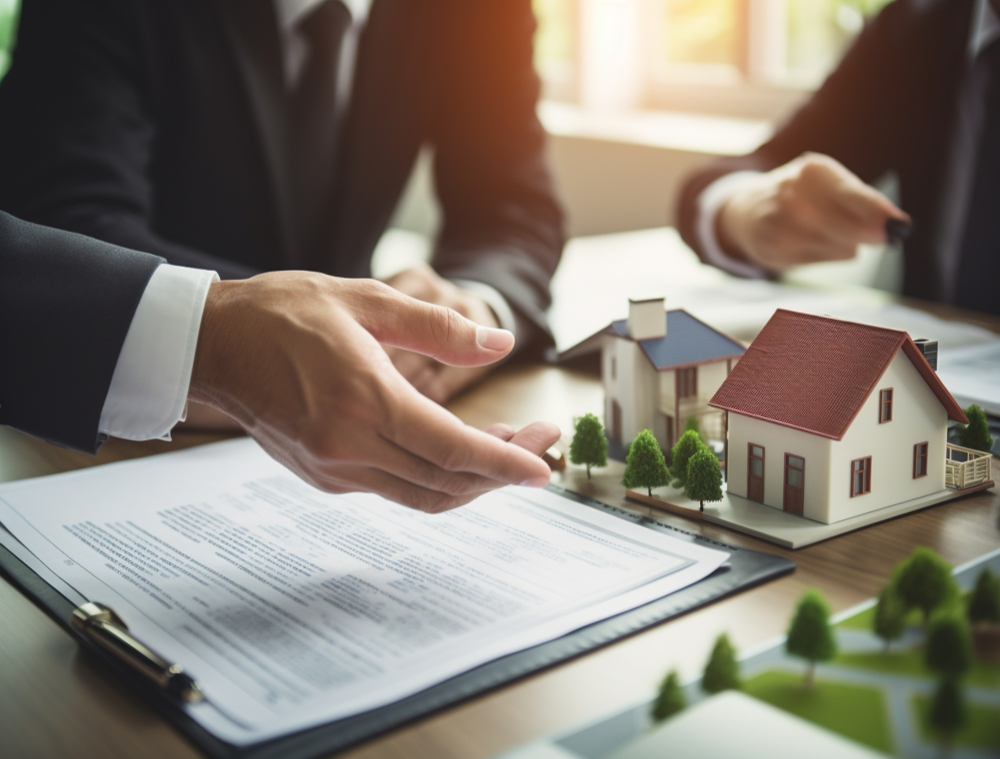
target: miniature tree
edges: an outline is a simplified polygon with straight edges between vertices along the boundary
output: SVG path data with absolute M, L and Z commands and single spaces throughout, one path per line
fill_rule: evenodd
M 665 720 L 684 709 L 686 705 L 686 700 L 679 682 L 679 677 L 676 670 L 672 670 L 662 681 L 651 711 L 651 715 L 654 721 L 659 722 Z
M 658 443 L 650 430 L 644 428 L 631 444 L 626 459 L 626 469 L 621 483 L 627 488 L 633 489 L 646 487 L 649 497 L 653 487 L 660 487 L 669 483 L 669 474 L 663 453 Z
M 670 472 L 674 487 L 685 487 L 687 480 L 687 466 L 692 456 L 700 450 L 706 447 L 697 431 L 687 430 L 681 437 L 672 449 L 672 461 Z
M 964 410 L 969 422 L 961 431 L 960 437 L 961 445 L 968 448 L 986 452 L 991 451 L 995 439 L 989 434 L 988 422 L 986 414 L 980 406 L 973 404 Z
M 1000 580 L 987 567 L 979 574 L 976 584 L 969 600 L 968 609 L 968 619 L 973 624 L 981 622 L 992 623 L 1000 622 Z
M 588 413 L 576 419 L 574 425 L 574 434 L 569 451 L 569 458 L 573 464 L 586 466 L 588 479 L 591 479 L 591 467 L 602 467 L 607 465 L 608 442 L 601 422 L 595 414 Z
M 787 635 L 786 649 L 789 654 L 808 660 L 809 664 L 804 683 L 809 688 L 814 687 L 815 667 L 817 661 L 829 661 L 835 656 L 837 648 L 834 634 L 829 622 L 830 612 L 825 600 L 818 590 L 810 589 L 805 592 L 798 605 Z
M 932 698 L 928 715 L 930 725 L 941 738 L 942 752 L 944 756 L 948 755 L 954 735 L 965 725 L 967 718 L 967 709 L 960 684 L 956 680 L 949 678 L 944 678 L 940 682 Z
M 917 547 L 909 558 L 896 567 L 892 583 L 895 591 L 908 608 L 918 608 L 922 611 L 925 626 L 934 610 L 957 596 L 957 588 L 951 573 L 951 566 L 932 550 L 925 547 Z
M 958 679 L 972 666 L 972 652 L 969 631 L 964 619 L 955 614 L 943 614 L 935 617 L 928 629 L 925 650 L 925 661 L 928 668 L 946 678 Z
M 883 639 L 887 652 L 892 641 L 900 638 L 905 630 L 905 623 L 907 608 L 890 585 L 882 590 L 878 599 L 873 620 L 873 630 L 877 636 Z
M 697 417 L 693 416 L 688 418 L 685 427 L 685 432 L 689 431 L 693 431 L 699 434 L 700 438 L 700 427 L 699 422 Z
M 736 657 L 736 652 L 727 635 L 723 633 L 716 640 L 711 654 L 704 671 L 701 685 L 702 689 L 708 693 L 713 694 L 729 689 L 740 689 L 739 667 Z
M 690 459 L 688 465 L 685 492 L 690 499 L 700 501 L 700 511 L 704 511 L 704 501 L 716 502 L 722 500 L 723 495 L 721 487 L 722 481 L 721 471 L 718 459 L 711 450 L 705 447 L 694 454 Z

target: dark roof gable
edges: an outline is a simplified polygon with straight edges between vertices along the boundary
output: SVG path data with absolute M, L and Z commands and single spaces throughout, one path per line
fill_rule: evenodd
M 684 366 L 741 357 L 745 350 L 742 345 L 694 317 L 681 308 L 665 311 L 667 337 L 636 341 L 658 372 Z M 620 320 L 612 323 L 604 332 L 626 339 L 630 339 L 627 330 L 627 320 Z

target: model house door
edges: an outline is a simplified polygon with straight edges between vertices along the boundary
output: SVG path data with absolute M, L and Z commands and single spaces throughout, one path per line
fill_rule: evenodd
M 764 498 L 764 456 L 765 452 L 763 447 L 750 443 L 748 446 L 748 474 L 747 495 L 748 499 L 759 502 L 763 502 Z
M 804 470 L 804 458 L 785 453 L 784 481 L 783 510 L 799 516 L 803 516 Z
M 612 437 L 617 442 L 622 443 L 621 424 L 621 408 L 617 401 L 612 401 L 612 421 L 611 425 Z

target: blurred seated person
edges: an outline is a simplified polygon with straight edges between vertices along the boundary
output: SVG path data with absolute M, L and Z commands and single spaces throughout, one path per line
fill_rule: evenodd
M 519 350 L 545 344 L 549 283 L 563 245 L 562 219 L 544 156 L 544 133 L 534 111 L 540 86 L 532 66 L 533 17 L 530 0 L 219 0 L 23 0 L 11 67 L 0 88 L 0 208 L 28 221 L 75 232 L 162 257 L 172 264 L 217 271 L 225 281 L 277 269 L 305 269 L 343 277 L 369 277 L 372 252 L 388 223 L 421 148 L 431 148 L 443 222 L 431 265 L 403 272 L 389 283 L 403 293 L 454 309 L 483 325 L 515 332 Z M 390 349 L 397 367 L 423 393 L 440 403 L 485 372 L 485 368 L 449 367 L 429 357 Z
M 1000 0 L 897 0 L 884 8 L 866 27 L 822 87 L 767 143 L 748 156 L 717 160 L 690 177 L 683 188 L 679 206 L 680 233 L 705 261 L 742 276 L 770 276 L 800 264 L 853 258 L 859 243 L 885 244 L 887 220 L 912 221 L 912 232 L 904 245 L 903 294 L 1000 315 Z M 892 171 L 899 178 L 900 206 L 869 185 Z
M 220 281 L 214 272 L 164 264 L 162 258 L 37 225 L 0 213 L 0 423 L 67 447 L 94 454 L 108 437 L 142 440 L 166 437 L 184 415 L 189 399 L 218 410 L 239 423 L 270 455 L 317 488 L 332 492 L 369 491 L 421 510 L 436 512 L 466 503 L 483 492 L 508 484 L 545 485 L 550 471 L 539 455 L 560 435 L 556 427 L 538 422 L 517 432 L 502 424 L 480 431 L 470 427 L 421 394 L 394 369 L 382 345 L 411 350 L 453 366 L 485 366 L 508 355 L 515 341 L 509 332 L 480 326 L 449 309 L 412 299 L 381 283 L 296 271 L 268 273 L 245 280 Z

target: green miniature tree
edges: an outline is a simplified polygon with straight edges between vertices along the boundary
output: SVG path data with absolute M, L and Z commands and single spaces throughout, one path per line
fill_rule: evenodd
M 990 623 L 1000 622 L 1000 580 L 987 567 L 979 574 L 976 584 L 969 600 L 968 609 L 968 618 L 971 623 L 985 622 Z
M 892 584 L 895 591 L 908 608 L 919 608 L 923 614 L 925 627 L 935 609 L 957 597 L 957 587 L 951 574 L 951 566 L 932 550 L 925 547 L 916 547 L 910 557 L 896 567 Z
M 700 427 L 699 422 L 697 417 L 692 416 L 688 418 L 685 427 L 685 431 L 693 431 L 699 434 L 700 438 Z
M 687 480 L 687 471 L 688 463 L 693 455 L 706 447 L 697 431 L 687 430 L 681 437 L 674 446 L 672 450 L 672 462 L 670 470 L 673 487 L 685 487 Z
M 982 408 L 975 403 L 964 410 L 970 422 L 961 431 L 960 438 L 962 446 L 981 451 L 990 452 L 994 443 L 994 439 L 989 433 L 987 416 Z
M 969 629 L 963 618 L 956 614 L 949 613 L 937 615 L 932 621 L 928 629 L 925 650 L 925 662 L 928 668 L 946 678 L 957 679 L 964 675 L 972 665 L 973 657 Z
M 786 650 L 791 655 L 806 659 L 810 663 L 804 681 L 807 688 L 813 688 L 815 680 L 815 666 L 817 661 L 829 661 L 835 656 L 837 648 L 833 630 L 829 622 L 830 609 L 818 589 L 810 589 L 805 592 L 798 605 L 787 635 Z
M 595 414 L 588 413 L 574 421 L 574 436 L 570 445 L 569 454 L 571 463 L 586 466 L 588 479 L 591 479 L 591 467 L 602 467 L 607 465 L 608 442 L 601 422 Z
M 650 430 L 644 428 L 631 444 L 626 459 L 626 469 L 621 483 L 628 489 L 646 488 L 649 496 L 653 487 L 660 487 L 669 483 L 669 474 L 663 453 L 658 443 Z
M 663 680 L 651 711 L 651 715 L 654 721 L 660 722 L 683 710 L 686 706 L 686 700 L 679 682 L 679 677 L 676 670 L 672 670 Z
M 722 500 L 723 495 L 721 487 L 722 481 L 721 471 L 718 459 L 711 450 L 705 447 L 694 454 L 690 459 L 688 464 L 685 490 L 687 497 L 700 502 L 700 511 L 704 511 L 704 501 L 714 502 Z
M 932 698 L 928 715 L 929 724 L 941 738 L 942 755 L 948 756 L 954 736 L 965 724 L 967 720 L 967 709 L 960 684 L 956 680 L 949 678 L 943 678 L 939 684 Z
M 736 658 L 736 651 L 727 635 L 723 633 L 716 640 L 711 654 L 704 671 L 701 685 L 702 689 L 708 693 L 713 694 L 729 689 L 741 689 L 741 684 L 739 676 L 739 665 Z
M 891 586 L 887 586 L 879 595 L 873 620 L 873 630 L 877 636 L 883 639 L 887 653 L 891 642 L 901 637 L 905 630 L 905 620 L 907 612 L 907 608 Z

